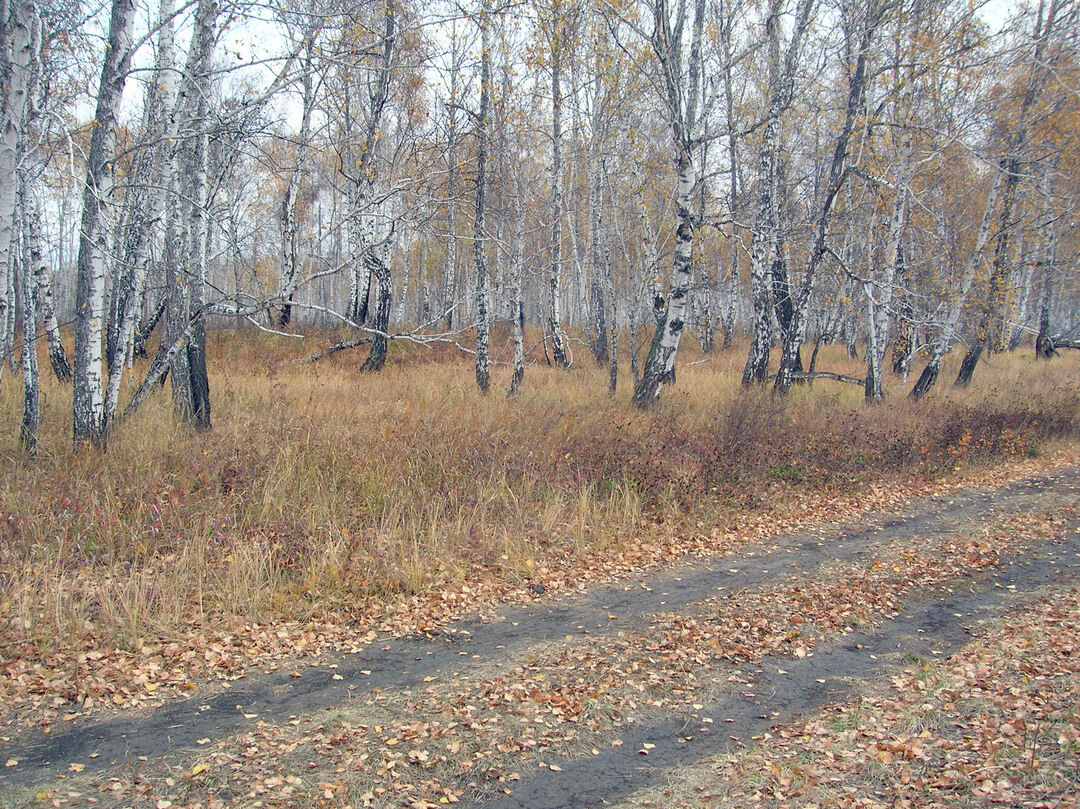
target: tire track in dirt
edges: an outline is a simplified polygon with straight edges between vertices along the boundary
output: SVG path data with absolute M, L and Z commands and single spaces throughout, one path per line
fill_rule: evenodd
M 723 591 L 754 587 L 797 569 L 808 572 L 821 563 L 852 558 L 906 537 L 949 534 L 974 528 L 991 516 L 1076 501 L 1080 482 L 1080 468 L 1070 468 L 999 488 L 961 492 L 911 501 L 901 513 L 868 515 L 839 526 L 822 527 L 768 540 L 727 556 L 690 562 L 642 581 L 596 587 L 529 606 L 505 608 L 491 621 L 469 620 L 454 625 L 430 637 L 380 641 L 362 651 L 318 667 L 296 664 L 303 673 L 299 679 L 288 673 L 253 676 L 233 683 L 223 693 L 168 703 L 144 716 L 97 721 L 78 720 L 61 733 L 22 735 L 11 740 L 5 754 L 20 761 L 18 766 L 0 769 L 0 791 L 37 782 L 57 775 L 71 761 L 81 761 L 88 773 L 117 764 L 157 759 L 172 753 L 196 749 L 199 739 L 218 739 L 244 729 L 258 718 L 267 721 L 314 713 L 376 689 L 387 690 L 414 687 L 428 678 L 466 672 L 494 661 L 512 659 L 539 645 L 561 641 L 569 634 L 610 636 L 656 611 L 676 611 Z M 1057 570 L 1045 559 L 1027 570 Z M 650 764 L 657 764 L 663 753 L 650 755 Z M 808 659 L 817 665 L 823 652 Z M 797 670 L 812 666 L 801 660 Z
M 712 756 L 754 744 L 754 737 L 830 702 L 846 698 L 855 691 L 855 681 L 882 675 L 906 656 L 947 657 L 972 640 L 973 624 L 1016 607 L 1026 595 L 1046 586 L 1080 583 L 1080 518 L 1069 526 L 1069 538 L 1051 548 L 1043 547 L 1037 555 L 1012 557 L 990 576 L 960 592 L 931 591 L 908 603 L 901 615 L 884 621 L 875 631 L 855 632 L 818 647 L 814 655 L 802 659 L 780 656 L 765 658 L 762 667 L 744 669 L 751 682 L 742 692 L 725 697 L 688 716 L 674 718 L 656 711 L 633 725 L 620 730 L 621 743 L 597 755 L 562 764 L 559 773 L 540 769 L 515 785 L 510 795 L 499 795 L 471 805 L 492 809 L 584 809 L 614 804 L 638 790 L 655 786 L 673 770 Z

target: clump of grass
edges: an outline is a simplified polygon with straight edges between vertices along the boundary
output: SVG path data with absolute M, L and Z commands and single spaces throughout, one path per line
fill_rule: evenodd
M 627 382 L 613 398 L 606 393 L 606 369 L 575 367 L 566 373 L 534 365 L 524 390 L 513 399 L 476 392 L 471 365 L 451 352 L 394 347 L 387 367 L 377 376 L 358 373 L 362 355 L 342 353 L 316 365 L 291 362 L 312 350 L 255 333 L 213 333 L 209 350 L 215 427 L 209 435 L 192 436 L 174 423 L 168 395 L 158 396 L 110 440 L 107 452 L 70 447 L 68 390 L 45 379 L 43 453 L 34 465 L 22 462 L 12 429 L 0 439 L 3 485 L 0 496 L 0 632 L 9 654 L 44 655 L 66 646 L 93 643 L 138 647 L 145 637 L 179 634 L 193 623 L 315 615 L 347 605 L 387 601 L 482 577 L 522 582 L 553 558 L 584 557 L 631 546 L 650 533 L 766 506 L 792 491 L 857 490 L 871 482 L 942 476 L 960 465 L 1031 453 L 1049 441 L 1076 436 L 1077 387 L 1050 368 L 998 358 L 963 395 L 945 389 L 915 405 L 895 393 L 883 406 L 863 407 L 859 389 L 800 385 L 786 401 L 739 387 L 740 358 L 729 352 L 686 367 L 654 411 L 631 409 Z M 21 401 L 10 384 L 0 391 L 0 414 L 15 425 Z

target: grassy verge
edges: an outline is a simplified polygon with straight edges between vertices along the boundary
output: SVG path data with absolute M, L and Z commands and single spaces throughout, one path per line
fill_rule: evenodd
M 1 691 L 6 698 L 40 691 L 85 704 L 87 698 L 126 704 L 131 696 L 71 675 L 44 688 L 63 661 L 101 663 L 117 656 L 117 671 L 151 659 L 134 684 L 185 688 L 200 666 L 230 671 L 251 658 L 281 652 L 281 642 L 261 625 L 285 620 L 309 627 L 329 623 L 389 629 L 408 604 L 419 605 L 433 620 L 533 583 L 557 586 L 600 558 L 650 564 L 686 549 L 677 539 L 718 537 L 740 526 L 798 522 L 811 500 L 850 504 L 895 486 L 932 481 L 966 468 L 1035 455 L 1077 433 L 1077 375 L 1019 357 L 995 358 L 965 394 L 944 390 L 915 405 L 897 389 L 883 406 L 866 408 L 855 386 L 801 386 L 784 402 L 738 388 L 742 352 L 691 357 L 657 409 L 644 414 L 629 407 L 629 387 L 609 398 L 604 368 L 529 369 L 525 391 L 513 399 L 477 394 L 467 362 L 402 348 L 380 375 L 360 375 L 361 356 L 343 354 L 316 366 L 290 362 L 312 347 L 284 347 L 263 336 L 219 332 L 210 343 L 215 429 L 208 436 L 190 436 L 173 422 L 167 393 L 156 398 L 111 441 L 107 452 L 70 449 L 70 391 L 48 382 L 44 392 L 43 456 L 33 465 L 22 463 L 12 429 L 0 439 L 0 587 Z M 10 384 L 0 391 L 0 411 L 10 425 L 18 423 L 19 393 Z M 285 650 L 303 652 L 319 645 L 304 639 Z M 844 361 L 839 352 L 823 361 L 842 371 Z

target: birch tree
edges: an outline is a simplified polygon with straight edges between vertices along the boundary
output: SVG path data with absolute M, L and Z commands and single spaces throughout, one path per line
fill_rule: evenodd
M 48 353 L 51 368 L 56 379 L 64 384 L 72 380 L 72 371 L 62 341 L 53 297 L 50 266 L 44 259 L 43 239 L 41 233 L 41 222 L 40 201 L 36 199 L 28 202 L 26 213 L 26 228 L 24 234 L 27 252 L 30 258 L 30 268 L 33 272 L 35 281 L 34 287 L 36 296 L 36 312 L 42 323 L 46 337 Z
M 920 43 L 934 40 L 934 7 L 917 1 L 905 14 L 897 16 L 889 74 L 890 118 L 885 139 L 891 161 L 889 185 L 893 198 L 886 239 L 879 257 L 881 270 L 871 266 L 864 284 L 868 321 L 864 397 L 869 402 L 879 401 L 884 397 L 883 369 L 888 343 L 888 336 L 897 285 L 902 282 L 904 271 L 903 236 L 908 224 L 908 208 L 912 182 L 916 169 L 916 131 L 919 127 L 916 104 L 917 96 L 928 90 L 920 81 L 924 69 L 919 52 Z
M 491 0 L 482 0 L 478 23 L 481 41 L 480 47 L 479 108 L 476 117 L 476 192 L 474 210 L 473 244 L 476 281 L 477 332 L 475 362 L 475 372 L 478 389 L 486 393 L 490 385 L 489 360 L 489 274 L 485 249 L 485 218 L 488 148 L 488 123 L 492 75 L 491 64 Z
M 842 120 L 834 144 L 823 196 L 816 210 L 813 240 L 793 306 L 792 317 L 784 336 L 780 363 L 773 390 L 782 395 L 787 393 L 794 381 L 800 362 L 799 353 L 806 334 L 810 299 L 818 271 L 826 255 L 830 224 L 838 196 L 849 174 L 849 145 L 864 110 L 864 99 L 869 79 L 869 66 L 874 42 L 892 0 L 868 0 L 862 4 L 853 3 L 845 8 L 844 33 L 848 73 L 846 101 Z
M 677 176 L 675 196 L 676 230 L 672 277 L 666 312 L 656 328 L 641 379 L 635 387 L 633 402 L 640 407 L 649 407 L 657 400 L 665 384 L 674 380 L 676 355 L 687 315 L 687 300 L 692 278 L 692 257 L 695 223 L 692 210 L 694 193 L 699 179 L 695 154 L 704 130 L 704 121 L 707 110 L 700 100 L 703 67 L 702 44 L 705 15 L 705 0 L 695 0 L 691 10 L 692 18 L 686 19 L 687 7 L 682 3 L 672 12 L 665 0 L 656 0 L 652 8 L 653 26 L 650 41 L 660 75 L 660 84 L 672 137 L 673 155 Z M 683 31 L 688 22 L 690 27 L 688 42 L 683 40 Z
M 563 76 L 564 61 L 568 55 L 571 32 L 570 10 L 564 6 L 564 0 L 551 0 L 550 6 L 541 13 L 541 25 L 548 42 L 551 97 L 551 187 L 550 208 L 547 214 L 550 218 L 550 257 L 547 284 L 547 327 L 552 343 L 552 359 L 556 366 L 566 368 L 570 362 L 563 331 L 562 298 L 562 252 L 564 207 L 563 192 L 563 107 L 564 99 Z
M 1074 31 L 1078 16 L 1076 5 L 1065 0 L 1041 0 L 1034 14 L 1027 82 L 1015 123 L 1008 135 L 1005 153 L 1000 158 L 997 169 L 1004 177 L 987 301 L 976 325 L 974 338 L 965 355 L 954 384 L 962 388 L 969 383 L 980 358 L 988 343 L 994 340 L 992 328 L 996 313 L 1002 308 L 1005 282 L 1011 267 L 1011 244 L 1015 231 L 1014 211 L 1026 161 L 1025 149 L 1029 140 L 1033 112 L 1048 81 L 1053 74 L 1052 39 L 1061 29 Z
M 169 373 L 175 411 L 181 421 L 199 431 L 210 429 L 210 406 L 203 319 L 207 225 L 207 120 L 211 89 L 211 66 L 218 31 L 217 26 L 219 10 L 216 0 L 198 0 L 190 44 L 168 132 L 171 146 L 167 157 L 169 197 L 166 215 L 166 247 L 167 307 L 163 352 L 176 343 L 181 346 L 171 361 Z
M 175 0 L 160 0 L 157 27 L 157 52 L 153 80 L 149 83 L 144 100 L 144 123 L 141 134 L 148 145 L 131 175 L 135 181 L 129 188 L 128 214 L 121 218 L 127 237 L 116 241 L 124 250 L 114 272 L 109 332 L 106 337 L 107 358 L 109 371 L 105 394 L 104 416 L 107 426 L 116 413 L 124 370 L 131 365 L 139 336 L 139 320 L 150 269 L 149 252 L 155 225 L 165 212 L 168 193 L 166 186 L 173 178 L 169 173 L 170 159 L 177 140 L 177 129 L 168 130 L 171 110 L 175 115 L 178 85 L 174 31 Z
M 772 339 L 771 330 L 772 298 L 770 279 L 773 265 L 780 255 L 780 217 L 777 199 L 780 165 L 782 117 L 792 103 L 796 73 L 800 63 L 803 40 L 815 6 L 815 0 L 799 0 L 791 33 L 786 48 L 781 56 L 781 17 L 785 0 L 770 0 L 765 23 L 768 83 L 768 99 L 761 141 L 757 156 L 757 207 L 751 245 L 751 300 L 753 315 L 750 345 L 742 380 L 744 387 L 766 381 Z M 730 114 L 730 88 L 726 88 Z
M 448 94 L 444 106 L 446 133 L 446 226 L 445 241 L 446 245 L 440 286 L 440 306 L 446 330 L 452 329 L 454 324 L 454 310 L 456 306 L 457 272 L 457 207 L 459 164 L 458 150 L 459 146 L 459 115 L 461 104 L 461 91 L 460 84 L 465 52 L 458 33 L 456 19 L 451 22 L 448 86 Z
M 1057 353 L 1050 327 L 1050 314 L 1054 288 L 1055 268 L 1057 257 L 1058 226 L 1059 218 L 1054 210 L 1050 179 L 1051 169 L 1044 165 L 1040 185 L 1040 192 L 1042 207 L 1039 226 L 1040 233 L 1038 263 L 1040 270 L 1040 290 L 1038 331 L 1035 342 L 1035 354 L 1038 359 L 1050 360 Z
M 301 64 L 301 115 L 293 166 L 289 172 L 281 205 L 281 244 L 282 254 L 278 296 L 280 301 L 275 325 L 282 329 L 287 328 L 292 320 L 293 298 L 300 280 L 299 229 L 299 189 L 304 176 L 310 143 L 312 114 L 314 110 L 316 93 L 314 69 L 314 58 L 317 46 L 317 17 L 312 3 L 307 13 L 308 19 L 301 32 L 303 56 Z
M 22 351 L 21 361 L 23 373 L 23 414 L 20 432 L 20 443 L 25 453 L 31 457 L 36 456 L 38 448 L 38 430 L 40 419 L 40 399 L 36 333 L 37 313 L 37 300 L 34 264 L 41 261 L 40 253 L 35 255 L 28 240 L 24 245 L 25 250 L 21 275 L 22 323 Z M 29 218 L 40 216 L 37 201 L 29 199 L 27 190 L 23 187 L 21 209 L 24 221 L 24 233 L 30 233 Z
M 0 336 L 0 370 L 11 349 L 16 306 L 15 281 L 16 253 L 18 249 L 16 220 L 18 189 L 17 173 L 20 155 L 24 151 L 25 131 L 34 47 L 34 29 L 37 24 L 37 8 L 33 0 L 11 0 L 0 4 L 0 75 L 2 95 L 0 99 L 0 277 L 4 281 L 0 290 L 0 324 L 3 330 Z
M 105 311 L 106 231 L 104 218 L 111 209 L 114 181 L 114 157 L 119 110 L 132 56 L 132 35 L 136 8 L 133 0 L 112 0 L 109 29 L 99 82 L 94 122 L 89 145 L 78 250 L 76 301 L 73 402 L 73 438 L 78 443 L 89 441 L 99 443 L 104 440 L 105 423 L 102 340 Z
M 362 367 L 366 370 L 380 370 L 385 359 L 387 326 L 389 313 L 389 269 L 387 262 L 389 232 L 376 233 L 378 223 L 386 220 L 381 215 L 382 200 L 376 192 L 378 150 L 388 103 L 397 42 L 397 8 L 395 0 L 387 0 L 383 5 L 375 42 L 359 41 L 355 32 L 365 27 L 358 22 L 344 26 L 339 48 L 342 138 L 338 148 L 338 166 L 347 186 L 346 232 L 348 241 L 347 266 L 349 293 L 346 317 L 359 326 L 367 321 L 370 284 L 374 272 L 379 287 L 371 349 Z M 386 318 L 381 318 L 382 295 L 385 299 Z

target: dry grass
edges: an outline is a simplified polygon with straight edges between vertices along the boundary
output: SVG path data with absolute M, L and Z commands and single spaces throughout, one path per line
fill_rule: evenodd
M 15 445 L 21 394 L 11 378 L 0 392 L 0 412 L 12 428 L 1 437 L 0 540 L 0 634 L 7 654 L 32 657 L 93 642 L 136 648 L 146 639 L 182 636 L 195 624 L 317 615 L 354 603 L 374 604 L 479 578 L 521 581 L 552 555 L 583 557 L 631 545 L 652 531 L 675 531 L 695 520 L 728 525 L 735 514 L 763 507 L 795 490 L 856 491 L 869 483 L 940 477 L 959 465 L 1036 452 L 1048 442 L 1075 437 L 1079 385 L 1072 356 L 1041 367 L 1028 357 L 995 357 L 979 370 L 970 391 L 939 390 L 920 404 L 909 403 L 897 388 L 884 406 L 865 408 L 858 388 L 827 383 L 799 387 L 786 402 L 739 388 L 743 349 L 702 359 L 689 345 L 678 382 L 651 413 L 632 410 L 627 380 L 613 399 L 606 392 L 606 370 L 594 368 L 579 346 L 579 365 L 566 373 L 532 366 L 519 397 L 503 397 L 508 370 L 500 367 L 492 395 L 476 392 L 471 365 L 449 353 L 394 344 L 387 369 L 375 376 L 358 373 L 363 354 L 341 354 L 314 366 L 290 362 L 314 348 L 247 333 L 212 334 L 210 356 L 215 429 L 207 436 L 191 436 L 173 422 L 168 395 L 159 395 L 112 439 L 106 452 L 70 448 L 70 391 L 45 380 L 41 458 L 25 465 Z M 828 350 L 819 364 L 835 370 L 861 373 L 839 350 Z

